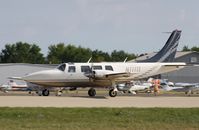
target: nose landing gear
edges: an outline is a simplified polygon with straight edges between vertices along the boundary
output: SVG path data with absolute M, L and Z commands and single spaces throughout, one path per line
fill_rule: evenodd
M 94 97 L 96 94 L 96 90 L 94 88 L 90 88 L 88 91 L 88 95 L 91 97 Z

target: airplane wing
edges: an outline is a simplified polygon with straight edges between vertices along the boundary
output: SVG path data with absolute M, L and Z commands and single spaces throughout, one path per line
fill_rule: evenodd
M 110 80 L 123 77 L 128 77 L 131 75 L 129 73 L 125 72 L 121 72 L 107 71 L 99 70 L 95 70 L 91 73 L 93 74 L 91 75 L 86 76 L 89 77 L 93 79 L 99 80 L 104 79 L 110 79 Z
M 186 65 L 187 67 L 186 63 L 161 63 L 161 68 L 159 69 L 158 74 L 166 73 L 169 72 L 181 69 L 185 67 Z
M 193 87 L 195 87 L 199 84 L 193 83 L 175 83 L 175 86 L 180 87 L 184 87 L 188 88 Z

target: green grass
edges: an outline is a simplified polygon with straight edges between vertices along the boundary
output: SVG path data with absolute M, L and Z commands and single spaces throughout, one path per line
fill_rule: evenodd
M 135 129 L 140 130 L 158 130 L 162 129 L 169 130 L 199 130 L 199 108 L 185 108 L 187 109 L 179 108 L 119 108 L 0 108 L 0 130 L 25 130 L 29 129 L 42 130 L 54 130 L 58 129 L 71 130 L 129 130 Z

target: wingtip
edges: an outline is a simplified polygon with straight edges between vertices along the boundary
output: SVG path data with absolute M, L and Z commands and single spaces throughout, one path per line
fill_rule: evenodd
M 8 79 L 21 80 L 23 80 L 22 77 L 8 77 Z

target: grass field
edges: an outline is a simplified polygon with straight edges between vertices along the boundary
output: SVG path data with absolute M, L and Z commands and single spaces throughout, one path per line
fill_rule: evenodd
M 134 129 L 141 130 L 150 130 L 169 129 L 174 130 L 178 129 L 179 130 L 199 130 L 199 108 L 193 108 L 185 109 L 179 108 L 175 109 L 171 108 L 0 108 L 0 130 L 25 130 L 29 129 L 42 130 L 53 130 L 57 129 L 76 130 L 126 130 L 124 129 L 130 130 Z

